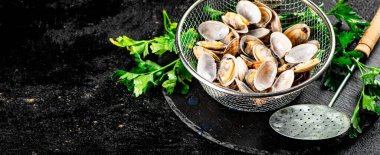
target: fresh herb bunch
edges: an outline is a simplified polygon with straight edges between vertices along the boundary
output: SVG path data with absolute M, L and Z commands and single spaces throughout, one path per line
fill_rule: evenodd
M 346 0 L 339 0 L 337 4 L 328 12 L 326 14 L 330 15 L 334 15 L 338 21 L 338 22 L 334 28 L 336 34 L 336 38 L 337 42 L 333 60 L 331 66 L 330 66 L 324 79 L 324 86 L 332 91 L 336 91 L 346 74 L 350 72 L 349 68 L 354 64 L 353 59 L 359 59 L 365 56 L 360 52 L 354 50 L 350 50 L 350 45 L 355 42 L 358 42 L 361 37 L 364 33 L 365 28 L 370 24 L 363 20 L 346 2 Z M 342 27 L 344 21 L 346 22 L 350 29 L 345 31 Z
M 125 36 L 120 36 L 115 40 L 110 37 L 110 42 L 119 47 L 124 47 L 128 49 L 131 55 L 134 55 L 136 66 L 128 71 L 118 70 L 114 72 L 113 77 L 118 79 L 118 82 L 126 86 L 128 90 L 134 94 L 137 97 L 146 92 L 151 88 L 160 85 L 165 89 L 168 94 L 175 92 L 185 94 L 189 91 L 189 86 L 188 82 L 191 82 L 192 76 L 185 68 L 179 58 L 173 61 L 164 66 L 161 66 L 150 60 L 143 60 L 140 55 L 141 54 L 145 57 L 151 53 L 158 55 L 162 55 L 168 51 L 177 53 L 175 46 L 175 34 L 177 26 L 177 23 L 171 21 L 165 10 L 163 10 L 164 26 L 166 33 L 162 36 L 156 37 L 150 40 L 134 40 Z M 185 32 L 187 36 L 192 37 L 198 36 L 198 33 L 194 30 L 190 30 Z
M 351 60 L 354 61 L 360 70 L 362 82 L 362 90 L 358 101 L 353 114 L 351 121 L 353 129 L 350 132 L 349 137 L 353 138 L 358 136 L 358 134 L 362 133 L 362 128 L 365 124 L 365 115 L 360 115 L 361 112 L 366 111 L 372 112 L 378 115 L 380 115 L 380 106 L 376 104 L 380 99 L 380 82 L 376 78 L 380 73 L 380 67 L 374 67 L 368 66 L 362 63 L 356 59 Z

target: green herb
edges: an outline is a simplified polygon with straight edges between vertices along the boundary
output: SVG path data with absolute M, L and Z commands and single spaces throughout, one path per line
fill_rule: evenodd
M 207 5 L 206 4 L 203 8 L 203 11 L 207 13 L 209 15 L 212 20 L 220 20 L 221 18 L 224 14 L 222 11 L 216 10 Z
M 335 27 L 336 38 L 337 42 L 333 60 L 329 70 L 327 71 L 329 72 L 325 78 L 324 85 L 327 88 L 333 91 L 336 91 L 336 85 L 340 85 L 341 81 L 343 80 L 344 76 L 340 76 L 340 78 L 335 77 L 334 75 L 339 74 L 346 74 L 350 72 L 349 69 L 351 65 L 353 65 L 352 59 L 361 58 L 365 55 L 356 51 L 351 51 L 349 45 L 354 42 L 357 42 L 364 33 L 365 27 L 369 25 L 369 23 L 364 21 L 359 21 L 363 19 L 347 4 L 345 0 L 339 0 L 336 6 L 333 7 L 327 14 L 335 16 L 341 24 L 337 25 L 341 25 L 344 20 L 349 26 L 350 30 L 344 30 L 340 27 Z M 334 67 L 336 69 L 330 69 Z
M 358 134 L 362 133 L 362 129 L 364 124 L 365 119 L 365 115 L 360 115 L 360 112 L 364 110 L 376 113 L 378 115 L 380 115 L 380 106 L 376 104 L 380 99 L 380 81 L 376 80 L 376 77 L 379 76 L 380 72 L 380 67 L 375 67 L 367 66 L 364 64 L 355 59 L 353 61 L 355 62 L 359 69 L 361 74 L 362 84 L 362 91 L 357 104 L 354 111 L 351 121 L 353 129 L 351 130 L 350 131 L 350 137 L 353 138 L 358 136 Z
M 146 57 L 149 53 L 149 46 L 152 54 L 153 53 L 157 55 L 161 55 L 168 51 L 171 52 L 176 51 L 175 45 L 174 40 L 175 42 L 175 33 L 177 25 L 177 23 L 172 23 L 168 15 L 164 9 L 163 11 L 164 23 L 164 27 L 167 33 L 162 36 L 149 40 L 143 40 L 137 41 L 130 38 L 126 36 L 120 36 L 115 40 L 112 38 L 109 39 L 111 43 L 112 43 L 117 46 L 127 48 L 127 50 L 129 50 L 131 55 L 138 54 L 143 54 L 143 57 Z
M 171 21 L 165 10 L 163 10 L 164 26 L 167 33 L 163 35 L 150 40 L 143 40 L 137 41 L 127 37 L 128 36 L 120 36 L 115 40 L 110 38 L 111 43 L 117 46 L 126 48 L 130 51 L 130 55 L 134 55 L 136 66 L 130 69 L 130 71 L 118 70 L 114 72 L 113 77 L 118 79 L 118 82 L 126 86 L 128 90 L 134 94 L 137 97 L 146 92 L 151 88 L 160 85 L 165 89 L 168 94 L 175 92 L 186 94 L 189 89 L 188 81 L 190 83 L 192 79 L 192 75 L 188 72 L 179 59 L 173 61 L 164 66 L 161 66 L 150 60 L 143 60 L 140 55 L 141 53 L 144 57 L 152 53 L 158 55 L 162 55 L 168 51 L 171 52 L 175 51 L 175 32 L 178 24 Z M 194 37 L 199 34 L 193 29 L 189 29 L 189 31 L 185 32 L 188 37 Z M 188 46 L 194 44 L 194 42 L 188 44 Z
M 182 33 L 181 36 L 181 42 L 184 43 L 185 47 L 189 49 L 192 49 L 194 45 L 198 38 L 199 40 L 200 36 L 197 31 L 193 28 L 191 28 L 187 31 Z
M 284 31 L 285 30 L 296 24 L 313 22 L 315 25 L 309 27 L 312 29 L 317 29 L 319 30 L 326 29 L 323 21 L 319 16 L 318 14 L 314 12 L 311 8 L 307 8 L 304 12 L 300 12 L 284 13 L 279 15 L 279 18 L 282 24 L 282 27 L 284 27 Z M 301 22 L 297 23 L 292 22 L 290 23 L 285 21 L 289 20 L 290 19 L 298 19 L 296 20 Z M 322 9 L 323 5 L 324 4 L 322 4 L 318 7 Z
M 340 23 L 344 20 L 348 25 L 353 32 L 356 37 L 359 38 L 363 35 L 365 28 L 365 27 L 369 25 L 369 23 L 364 21 L 361 21 L 362 19 L 357 13 L 353 11 L 353 10 L 346 2 L 346 0 L 339 0 L 337 4 L 328 12 L 326 13 L 329 15 L 333 15 L 337 18 Z

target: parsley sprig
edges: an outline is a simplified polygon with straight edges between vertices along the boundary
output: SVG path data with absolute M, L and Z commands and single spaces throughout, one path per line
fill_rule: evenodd
M 126 49 L 129 50 L 131 55 L 138 54 L 143 54 L 143 58 L 149 55 L 149 51 L 157 55 L 161 55 L 168 51 L 171 52 L 176 51 L 175 44 L 175 33 L 177 25 L 177 23 L 171 21 L 166 11 L 164 10 L 163 9 L 164 27 L 167 33 L 162 36 L 156 37 L 150 40 L 141 40 L 137 41 L 130 38 L 124 35 L 125 36 L 118 36 L 115 41 L 112 37 L 108 40 L 116 46 L 128 48 Z
M 363 115 L 359 114 L 364 112 L 362 111 L 367 111 L 372 112 L 378 115 L 380 115 L 380 106 L 376 104 L 380 99 L 380 82 L 376 78 L 380 73 L 380 67 L 376 67 L 368 66 L 355 59 L 352 60 L 355 62 L 359 69 L 361 74 L 362 86 L 362 90 L 358 101 L 352 116 L 351 121 L 353 129 L 350 132 L 349 137 L 353 138 L 358 136 L 358 134 L 362 133 L 362 129 L 365 124 L 365 115 Z
M 333 91 L 336 91 L 339 86 L 343 80 L 345 75 L 350 72 L 350 66 L 354 65 L 353 59 L 359 59 L 365 57 L 362 53 L 351 49 L 351 43 L 358 42 L 361 37 L 364 33 L 365 28 L 370 24 L 363 20 L 346 2 L 346 0 L 339 0 L 337 4 L 328 12 L 326 14 L 330 15 L 334 15 L 338 21 L 335 27 L 336 38 L 337 42 L 336 45 L 336 49 L 334 53 L 334 58 L 331 65 L 328 70 L 326 75 L 324 79 L 324 87 Z M 350 30 L 344 30 L 342 27 L 344 22 L 348 24 Z
M 357 14 L 346 2 L 346 0 L 339 0 L 337 4 L 328 12 L 325 14 L 330 15 L 334 15 L 339 22 L 342 23 L 343 20 L 347 23 L 351 30 L 352 30 L 355 37 L 360 38 L 363 34 L 365 29 L 369 24 L 368 22 L 362 21 L 362 17 Z
M 166 30 L 166 34 L 149 40 L 134 40 L 126 36 L 120 36 L 115 39 L 109 38 L 110 42 L 119 47 L 124 47 L 129 50 L 131 55 L 133 55 L 136 66 L 127 71 L 123 70 L 118 70 L 113 73 L 113 78 L 117 79 L 118 83 L 125 85 L 129 91 L 133 93 L 137 97 L 145 93 L 153 87 L 161 85 L 165 89 L 168 94 L 175 92 L 186 94 L 190 88 L 188 83 L 192 81 L 192 76 L 185 68 L 179 58 L 173 61 L 164 66 L 161 66 L 151 60 L 143 60 L 140 55 L 145 57 L 151 53 L 158 55 L 162 55 L 168 51 L 177 53 L 175 47 L 175 34 L 177 26 L 177 23 L 171 21 L 165 10 L 163 10 L 164 28 Z M 190 37 L 198 36 L 198 33 L 194 30 L 189 29 L 185 34 Z

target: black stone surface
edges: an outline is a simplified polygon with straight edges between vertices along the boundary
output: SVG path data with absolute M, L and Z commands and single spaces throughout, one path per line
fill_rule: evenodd
M 162 24 L 161 10 L 166 8 L 173 20 L 178 21 L 184 12 L 194 1 L 190 0 L 117 0 L 100 1 L 90 0 L 57 0 L 53 1 L 47 0 L 32 1 L 13 0 L 0 2 L 0 33 L 2 37 L 0 57 L 0 150 L 1 154 L 26 153 L 30 154 L 63 153 L 100 153 L 104 152 L 113 153 L 164 153 L 223 154 L 240 153 L 213 143 L 196 134 L 177 118 L 166 103 L 160 89 L 155 89 L 149 93 L 137 98 L 126 92 L 125 88 L 117 85 L 109 78 L 115 69 L 125 69 L 131 67 L 133 63 L 126 50 L 117 48 L 108 43 L 108 38 L 125 34 L 134 39 L 146 39 L 163 33 Z M 359 2 L 350 1 L 359 13 L 367 19 L 371 18 L 379 4 L 379 0 Z M 377 133 L 370 133 L 360 138 L 368 141 L 362 145 L 378 146 L 376 139 L 369 138 Z M 341 150 L 363 153 L 363 150 L 351 150 L 342 146 Z M 378 123 L 374 128 L 379 128 Z

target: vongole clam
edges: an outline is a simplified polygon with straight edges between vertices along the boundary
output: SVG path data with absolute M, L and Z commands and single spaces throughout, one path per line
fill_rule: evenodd
M 256 2 L 253 2 L 256 6 L 265 8 L 271 11 L 271 16 L 270 21 L 267 25 L 268 28 L 271 29 L 272 32 L 282 32 L 282 29 L 281 22 L 278 15 L 275 11 L 264 4 L 258 1 L 254 1 Z
M 310 27 L 305 24 L 296 24 L 286 30 L 284 33 L 289 39 L 294 47 L 295 46 L 302 44 L 308 42 L 308 39 L 310 35 Z
M 236 13 L 231 12 L 227 12 L 226 14 L 222 16 L 222 20 L 225 24 L 229 26 L 233 29 L 237 31 L 239 33 L 247 33 L 248 31 L 248 27 L 249 23 L 247 19 L 241 15 Z
M 194 55 L 198 60 L 197 73 L 208 81 L 212 82 L 218 86 L 240 91 L 244 93 L 264 93 L 280 91 L 287 89 L 307 79 L 310 71 L 316 67 L 321 61 L 314 57 L 318 51 L 320 45 L 317 40 L 308 41 L 310 34 L 310 28 L 304 24 L 297 24 L 289 28 L 283 33 L 277 13 L 273 10 L 260 2 L 240 1 L 236 7 L 237 13 L 231 12 L 227 12 L 222 18 L 223 22 L 215 21 L 207 21 L 200 24 L 198 30 L 201 35 L 205 40 L 197 42 L 197 46 L 193 48 Z M 253 25 L 248 27 L 249 23 Z M 256 16 L 260 15 L 260 18 Z

